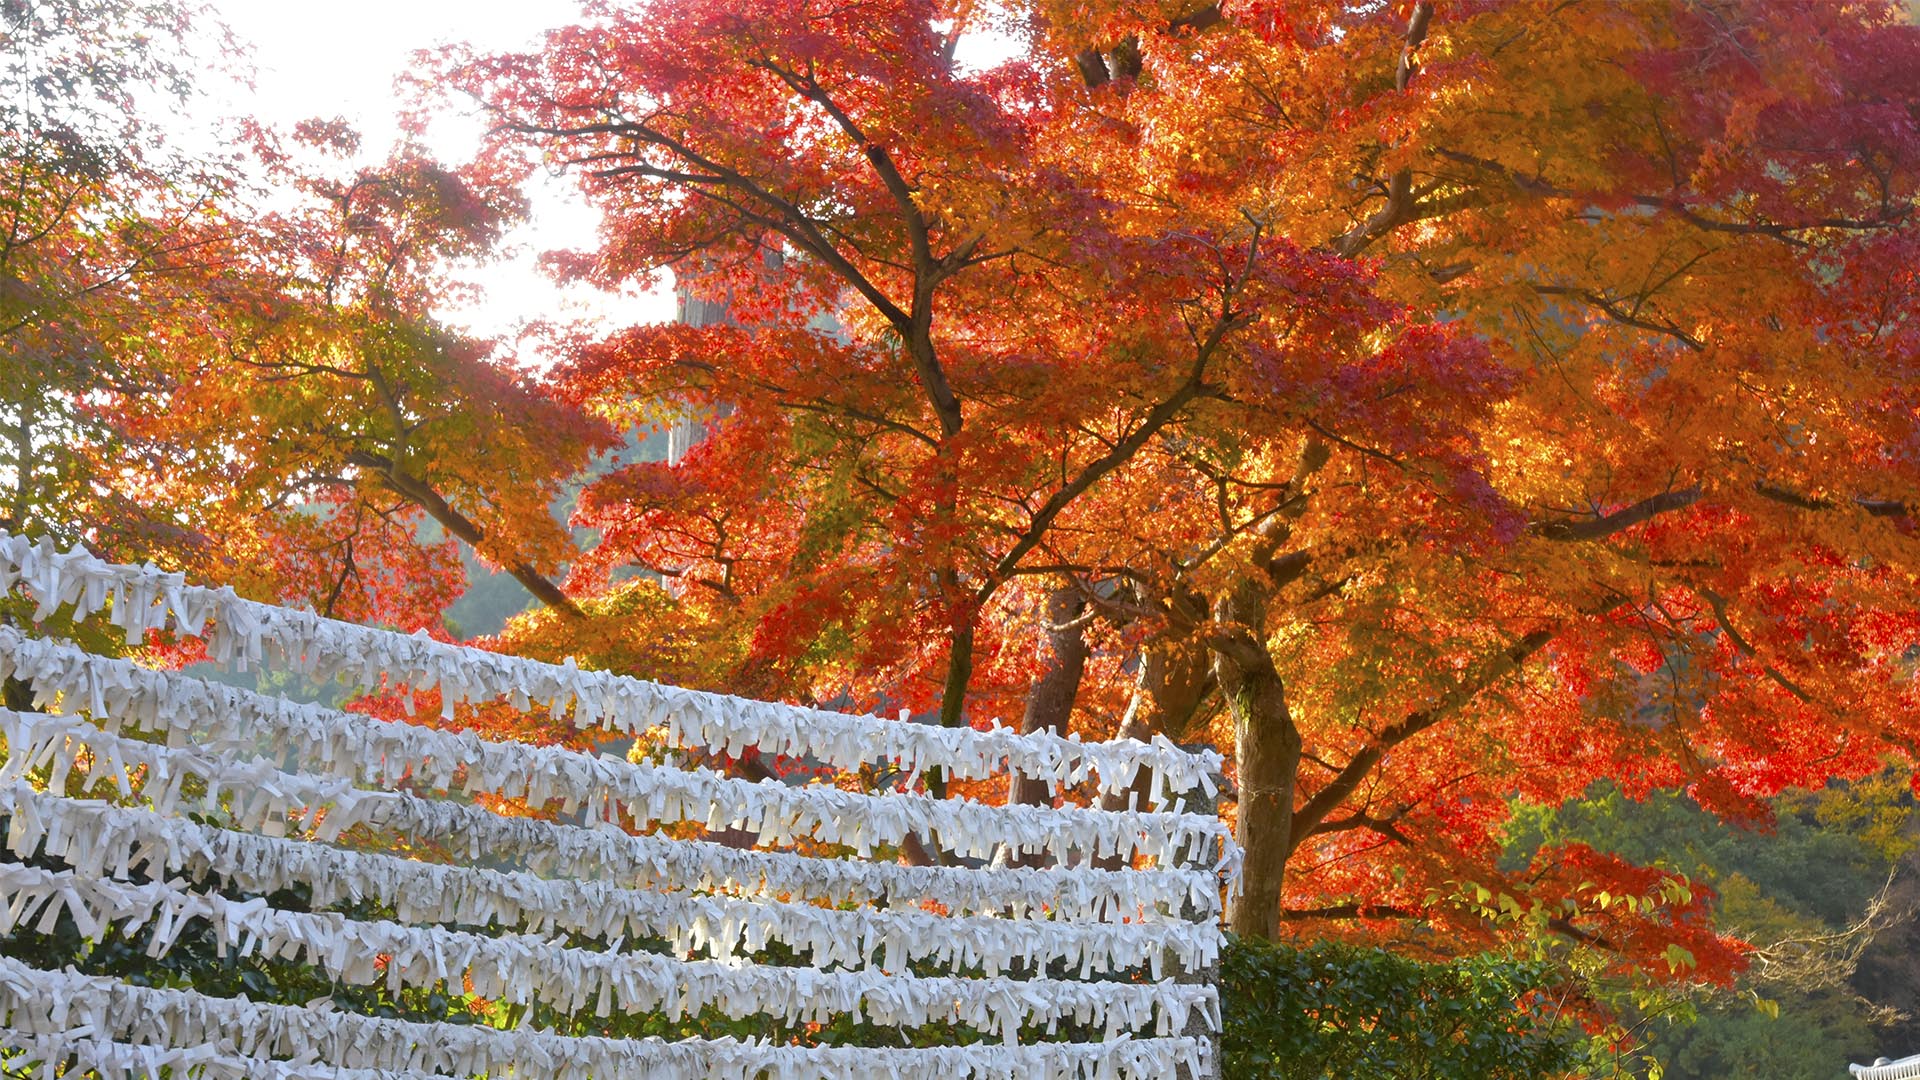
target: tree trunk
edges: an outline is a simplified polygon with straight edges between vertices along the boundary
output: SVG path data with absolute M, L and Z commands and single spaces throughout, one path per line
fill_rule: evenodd
M 970 616 L 964 617 L 956 616 L 950 631 L 950 653 L 941 701 L 940 724 L 946 727 L 956 727 L 964 724 L 964 708 L 966 691 L 971 678 L 975 632 Z
M 18 534 L 27 534 L 33 510 L 34 478 L 34 458 L 33 435 L 36 400 L 30 392 L 21 402 L 17 424 L 11 433 L 14 446 L 15 489 L 11 501 L 11 513 L 0 522 L 9 531 Z
M 1237 829 L 1244 858 L 1241 893 L 1229 911 L 1228 927 L 1243 937 L 1269 940 L 1277 936 L 1286 865 L 1291 849 L 1294 793 L 1303 741 L 1290 716 L 1284 685 L 1264 640 L 1267 591 L 1257 582 L 1243 581 L 1217 605 L 1216 617 L 1223 629 L 1213 642 L 1214 670 L 1233 715 L 1239 791 Z
M 1023 734 L 1047 731 L 1066 734 L 1089 652 L 1082 617 L 1088 604 L 1076 588 L 1065 586 L 1056 589 L 1048 598 L 1041 672 L 1031 684 L 1019 730 Z M 1051 805 L 1054 796 L 1046 781 L 1016 773 L 1009 777 L 1008 804 Z M 1006 860 L 1013 866 L 1040 866 L 1049 861 L 1044 854 L 1013 855 Z
M 1238 779 L 1238 834 L 1244 857 L 1241 895 L 1234 902 L 1228 921 L 1230 929 L 1243 937 L 1271 939 L 1277 935 L 1286 864 L 1290 854 L 1294 790 L 1302 748 L 1301 736 L 1291 720 L 1283 684 L 1263 645 L 1245 638 L 1233 652 L 1257 651 L 1262 659 L 1243 666 L 1239 660 L 1223 657 L 1219 667 L 1222 688 L 1233 711 Z
M 1056 589 L 1048 598 L 1045 615 L 1046 621 L 1041 670 L 1031 685 L 1019 729 L 1023 735 L 1044 731 L 1065 735 L 1088 657 L 1084 623 L 1080 621 L 1087 604 L 1077 589 L 1069 586 Z M 1008 797 L 1010 804 L 1049 805 L 1053 797 L 1045 781 L 1015 773 L 1011 776 Z

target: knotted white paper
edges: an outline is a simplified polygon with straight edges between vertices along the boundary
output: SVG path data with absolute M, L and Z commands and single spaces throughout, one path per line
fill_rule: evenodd
M 996 806 L 911 793 L 869 794 L 827 786 L 792 787 L 773 781 L 755 783 L 695 770 L 626 762 L 557 747 L 487 741 L 475 736 L 301 704 L 87 654 L 71 646 L 28 639 L 0 627 L 0 673 L 31 681 L 42 706 L 85 710 L 167 736 L 173 746 L 189 740 L 214 751 L 266 744 L 298 753 L 303 771 L 388 787 L 399 784 L 457 794 L 487 793 L 611 821 L 627 814 L 640 826 L 691 820 L 715 828 L 751 828 L 764 843 L 787 844 L 800 837 L 847 845 L 864 857 L 878 844 L 898 844 L 907 836 L 937 836 L 943 847 L 973 858 L 990 858 L 1003 846 L 1023 853 L 1080 851 L 1095 857 L 1169 857 L 1179 852 L 1228 851 L 1225 824 L 1210 815 L 1016 805 Z
M 769 1015 L 791 1024 L 828 1022 L 838 1015 L 863 1017 L 877 1024 L 910 1027 L 953 1021 L 1015 1043 L 1019 1026 L 1031 1022 L 1051 1030 L 1063 1021 L 1102 1026 L 1108 1039 L 1146 1028 L 1165 1036 L 1185 1030 L 1194 1009 L 1210 1019 L 1217 1016 L 1217 991 L 1210 985 L 1161 981 L 1142 983 L 904 975 L 869 969 L 843 972 L 737 962 L 681 961 L 653 954 L 566 948 L 535 934 L 486 935 L 273 908 L 262 898 L 238 901 L 162 879 L 138 884 L 0 862 L 0 936 L 23 924 L 47 931 L 65 910 L 85 937 L 97 937 L 102 927 L 150 928 L 148 956 L 164 956 L 191 922 L 209 923 L 224 953 L 277 957 L 309 964 L 348 984 L 455 989 L 465 984 L 483 998 L 521 1004 L 543 1002 L 569 1013 L 659 1011 L 671 1017 L 693 1017 L 710 1008 L 735 1019 Z
M 1171 746 L 935 727 L 706 694 L 370 629 L 249 602 L 147 567 L 118 566 L 0 534 L 0 593 L 19 587 L 38 600 L 37 620 L 70 605 L 78 618 L 106 608 L 132 642 L 157 629 L 205 637 L 211 657 L 243 671 L 273 660 L 316 678 L 441 690 L 444 704 L 505 700 L 591 729 L 661 733 L 678 746 L 799 756 L 844 769 L 868 764 L 978 778 L 1013 771 L 1050 784 L 1120 791 L 1151 769 L 1154 812 L 982 804 L 920 795 L 740 781 L 705 770 L 646 765 L 319 708 L 97 656 L 0 627 L 0 675 L 25 679 L 51 714 L 0 711 L 0 806 L 12 855 L 59 858 L 67 871 L 0 861 L 0 935 L 69 917 L 84 936 L 143 928 L 157 957 L 192 927 L 210 928 L 220 950 L 308 964 L 341 984 L 445 989 L 513 1003 L 542 1002 L 572 1016 L 639 1011 L 819 1024 L 845 1016 L 904 1029 L 946 1022 L 999 1037 L 998 1044 L 910 1049 L 807 1047 L 732 1040 L 604 1040 L 446 1024 L 403 1024 L 316 1006 L 299 1010 L 36 970 L 0 957 L 0 1041 L 46 1063 L 116 1078 L 173 1075 L 374 1080 L 486 1075 L 821 1080 L 1135 1080 L 1203 1069 L 1210 1044 L 1189 1034 L 1220 1024 L 1214 988 L 1167 978 L 1217 960 L 1220 887 L 1236 878 L 1239 852 L 1213 815 L 1166 811 L 1175 795 L 1212 789 L 1220 758 Z M 1004 850 L 1055 855 L 1048 868 L 907 867 L 864 858 L 910 837 L 977 860 Z M 441 865 L 346 845 L 362 828 L 435 846 L 477 865 Z M 675 822 L 746 831 L 774 850 L 746 850 L 649 831 Z M 559 810 L 561 822 L 496 814 L 477 795 Z M 263 896 L 299 886 L 311 891 L 315 912 L 275 909 Z M 1017 1042 L 1023 1030 L 1059 1039 L 1062 1025 L 1103 1034 L 1101 1043 Z M 393 911 L 394 919 L 351 919 L 323 908 L 366 900 Z M 754 962 L 779 943 L 810 966 Z M 213 884 L 256 896 L 229 900 Z
M 842 768 L 892 763 L 914 776 L 936 766 L 960 778 L 987 778 L 1010 770 L 1056 787 L 1094 780 L 1103 792 L 1127 791 L 1143 766 L 1152 770 L 1151 805 L 1198 788 L 1212 796 L 1222 760 L 1216 751 L 1187 752 L 1157 735 L 1151 744 L 1129 739 L 1092 743 L 1047 732 L 1022 735 L 1007 729 L 945 728 L 698 692 L 566 664 L 550 664 L 357 625 L 240 599 L 231 589 L 188 586 L 181 575 L 105 562 L 79 550 L 65 552 L 0 532 L 0 590 L 19 582 L 40 601 L 36 622 L 67 604 L 79 619 L 112 603 L 112 621 L 134 641 L 153 629 L 207 637 L 211 656 L 244 669 L 260 666 L 271 648 L 291 667 L 321 680 L 343 675 L 368 688 L 390 682 L 441 690 L 445 709 L 457 702 L 508 699 L 521 709 L 538 702 L 581 727 L 633 735 L 663 725 L 679 744 L 737 754 L 751 745 L 769 753 L 812 758 Z
M 165 815 L 186 808 L 223 813 L 237 828 L 273 833 L 311 826 L 314 838 L 329 842 L 362 823 L 436 841 L 471 860 L 512 855 L 543 876 L 610 876 L 619 881 L 665 888 L 786 893 L 837 903 L 879 900 L 895 905 L 930 899 L 957 913 L 990 914 L 1007 908 L 1013 916 L 1117 922 L 1178 918 L 1182 910 L 1218 911 L 1218 879 L 1190 870 L 994 869 L 919 867 L 734 849 L 720 844 L 635 835 L 605 822 L 586 827 L 498 815 L 473 805 L 357 788 L 349 780 L 283 772 L 266 759 L 229 760 L 191 748 L 173 748 L 106 733 L 77 718 L 0 710 L 0 737 L 8 741 L 9 755 L 0 765 L 0 784 L 43 769 L 59 791 L 83 753 L 91 753 L 109 776 L 124 783 L 128 767 L 146 769 L 141 795 Z M 189 777 L 203 784 L 205 793 L 188 801 L 183 794 Z
M 195 1080 L 452 1080 L 441 1074 L 413 1070 L 345 1069 L 322 1062 L 299 1062 L 230 1056 L 211 1046 L 173 1047 L 112 1042 L 81 1036 L 73 1033 L 29 1035 L 0 1029 L 0 1047 L 24 1053 L 26 1062 L 40 1062 L 47 1076 L 65 1065 L 69 1076 L 88 1070 L 101 1080 L 158 1080 L 164 1068 L 174 1077 L 194 1076 Z M 9 1068 L 24 1068 L 24 1062 L 14 1061 Z
M 252 835 L 93 800 L 61 799 L 20 784 L 0 788 L 0 812 L 12 817 L 5 843 L 19 857 L 38 851 L 66 862 L 83 876 L 126 878 L 133 873 L 214 877 L 249 892 L 263 894 L 305 885 L 317 907 L 370 899 L 391 907 L 402 923 L 518 929 L 535 934 L 556 930 L 603 940 L 665 938 L 679 957 L 703 953 L 724 962 L 778 940 L 798 950 L 820 968 L 880 967 L 898 973 L 911 961 L 935 960 L 946 969 L 981 968 L 986 975 L 1064 962 L 1082 978 L 1144 966 L 1157 979 L 1168 956 L 1186 971 L 1209 965 L 1217 958 L 1218 935 L 1208 926 L 1173 920 L 1122 924 L 935 915 L 915 907 L 839 909 L 761 897 L 754 899 L 621 888 L 601 881 L 550 880 L 527 873 L 434 864 L 312 842 Z
M 43 971 L 0 956 L 0 1029 L 23 1035 L 75 1033 L 140 1045 L 215 1046 L 237 1056 L 328 1062 L 343 1068 L 476 1075 L 633 1077 L 660 1080 L 1167 1080 L 1183 1064 L 1197 1076 L 1207 1063 L 1208 1043 L 1192 1037 L 1110 1040 L 1097 1043 L 1053 1043 L 916 1048 L 797 1047 L 731 1039 L 658 1040 L 563 1037 L 538 1029 L 499 1030 L 473 1025 L 425 1024 L 360 1016 L 326 1007 L 273 1006 L 182 991 L 130 986 L 110 979 Z

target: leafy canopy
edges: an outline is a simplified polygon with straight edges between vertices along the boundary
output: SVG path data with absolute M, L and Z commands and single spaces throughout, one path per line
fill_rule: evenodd
M 1760 816 L 1770 794 L 1871 772 L 1912 745 L 1916 465 L 1913 289 L 1920 126 L 1911 79 L 1920 37 L 1888 4 L 960 4 L 600 4 L 531 53 L 444 58 L 446 75 L 493 115 L 489 175 L 565 166 L 607 216 L 603 244 L 559 264 L 612 282 L 665 269 L 732 316 L 717 326 L 638 327 L 581 342 L 561 381 L 568 400 L 619 425 L 679 414 L 708 433 L 682 463 L 623 467 L 587 486 L 575 522 L 596 530 L 572 586 L 591 593 L 638 568 L 671 582 L 662 635 L 688 643 L 695 680 L 761 694 L 940 709 L 944 722 L 1021 712 L 1028 725 L 1207 737 L 1233 746 L 1249 882 L 1237 930 L 1397 938 L 1428 922 L 1476 943 L 1529 926 L 1653 977 L 1729 979 L 1744 947 L 1714 930 L 1709 889 L 1572 843 L 1502 869 L 1499 836 L 1513 798 L 1556 804 L 1607 778 L 1632 795 L 1679 788 L 1721 815 Z M 592 649 L 593 618 L 529 624 L 513 643 Z M 992 31 L 1015 44 L 1004 62 L 966 63 L 968 37 Z

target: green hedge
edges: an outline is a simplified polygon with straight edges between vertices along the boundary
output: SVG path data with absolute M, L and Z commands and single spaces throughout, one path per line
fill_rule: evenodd
M 1224 1016 L 1222 1051 L 1224 1080 L 1538 1080 L 1582 1074 L 1588 1043 L 1581 1031 L 1555 1016 L 1552 973 L 1543 965 L 1480 956 L 1444 964 L 1424 963 L 1382 950 L 1326 943 L 1300 948 L 1237 940 L 1224 952 L 1221 990 Z

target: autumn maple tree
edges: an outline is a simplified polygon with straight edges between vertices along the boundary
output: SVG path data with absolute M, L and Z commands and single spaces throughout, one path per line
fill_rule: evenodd
M 7 376 L 0 388 L 1 475 L 0 523 L 13 530 L 74 539 L 85 522 L 95 522 L 105 543 L 138 532 L 141 515 L 100 479 L 131 453 L 111 419 L 84 401 L 91 391 L 134 388 L 143 380 L 138 364 L 121 355 L 124 338 L 178 310 L 185 269 L 201 261 L 203 234 L 195 222 L 206 206 L 227 196 L 237 179 L 229 159 L 181 154 L 166 141 L 162 117 L 192 99 L 195 81 L 187 18 L 168 4 L 99 0 L 53 12 L 43 5 L 11 4 L 0 10 L 0 271 L 0 361 Z
M 1581 849 L 1552 850 L 1517 875 L 1494 869 L 1508 800 L 1560 801 L 1607 777 L 1636 792 L 1681 786 L 1719 813 L 1752 818 L 1769 793 L 1867 772 L 1912 750 L 1914 343 L 1917 32 L 1886 4 L 958 4 L 601 4 L 532 53 L 444 60 L 496 122 L 488 170 L 567 167 L 606 216 L 600 249 L 555 258 L 564 271 L 614 283 L 666 269 L 732 314 L 723 326 L 635 327 L 580 346 L 563 376 L 566 396 L 618 424 L 694 415 L 708 436 L 679 464 L 628 465 L 590 483 L 574 520 L 598 531 L 571 579 L 583 595 L 651 590 L 616 573 L 637 566 L 674 583 L 652 609 L 712 685 L 819 700 L 938 708 L 944 723 L 1020 712 L 1026 725 L 1230 742 L 1249 870 L 1232 925 L 1252 936 L 1441 924 L 1484 933 L 1487 903 L 1635 962 L 1717 978 L 1738 966 L 1740 946 L 1711 929 L 1708 898 L 1673 876 Z M 531 624 L 579 649 L 596 636 L 591 616 Z M 966 49 L 988 39 L 1011 58 L 977 62 Z
M 568 611 L 572 604 L 551 579 L 570 547 L 567 532 L 548 510 L 562 483 L 613 439 L 606 426 L 549 397 L 507 344 L 477 339 L 443 323 L 432 309 L 460 287 L 448 264 L 487 255 L 519 208 L 518 194 L 501 185 L 456 175 L 407 146 L 374 166 L 353 166 L 340 160 L 357 149 L 356 133 L 336 122 L 313 121 L 282 139 L 263 132 L 257 154 L 285 202 L 250 208 L 223 236 L 215 294 L 200 324 L 166 342 L 160 391 L 116 399 L 120 425 L 170 456 L 169 478 L 191 491 L 216 492 L 228 559 L 260 575 L 254 587 L 296 597 L 336 615 L 414 628 L 434 625 L 465 582 L 454 541 L 464 542 L 546 603 Z M 438 526 L 439 542 L 420 543 L 420 525 Z
M 226 41 L 218 24 L 196 8 L 131 0 L 9 4 L 0 10 L 0 159 L 6 195 L 0 197 L 0 478 L 0 525 L 17 534 L 85 542 L 106 556 L 155 560 L 280 600 L 407 628 L 436 627 L 464 580 L 454 541 L 466 542 L 551 604 L 568 604 L 552 580 L 570 543 L 548 508 L 561 483 L 612 437 L 604 426 L 547 395 L 517 361 L 512 344 L 477 340 L 446 325 L 433 310 L 459 289 L 449 265 L 487 255 L 522 203 L 511 187 L 443 169 L 408 145 L 376 165 L 354 165 L 358 137 L 339 122 L 314 121 L 280 134 L 248 121 L 231 125 L 242 137 L 200 152 L 177 131 L 233 71 L 216 59 Z M 442 539 L 423 544 L 420 526 L 431 519 Z

